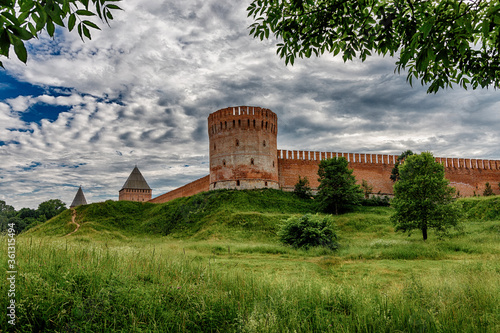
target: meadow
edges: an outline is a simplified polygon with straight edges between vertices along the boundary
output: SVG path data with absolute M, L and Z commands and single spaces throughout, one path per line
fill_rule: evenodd
M 314 209 L 310 201 L 296 198 L 291 194 L 277 191 L 253 191 L 246 193 L 224 191 L 186 198 L 162 205 L 112 202 L 77 207 L 78 231 L 66 237 L 74 228 L 69 211 L 17 237 L 16 254 L 18 269 L 16 284 L 16 332 L 52 331 L 57 332 L 420 332 L 500 332 L 500 197 L 460 199 L 466 216 L 460 227 L 441 240 L 432 232 L 425 243 L 419 232 L 409 236 L 395 232 L 389 218 L 393 211 L 388 207 L 361 207 L 355 212 L 335 217 L 335 226 L 341 248 L 334 252 L 324 249 L 298 250 L 278 244 L 276 232 L 283 220 L 293 215 L 311 213 Z M 6 316 L 0 316 L 0 326 L 7 331 Z M 1 308 L 7 309 L 7 298 L 0 297 Z M 0 294 L 7 295 L 7 286 L 2 284 Z M 6 272 L 6 260 L 1 260 Z

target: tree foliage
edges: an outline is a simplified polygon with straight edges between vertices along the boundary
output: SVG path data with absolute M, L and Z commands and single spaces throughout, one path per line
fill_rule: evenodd
M 91 39 L 91 34 L 90 29 L 100 29 L 99 26 L 87 18 L 95 16 L 108 24 L 113 19 L 112 10 L 121 9 L 115 3 L 121 0 L 0 0 L 0 56 L 9 57 L 11 45 L 18 59 L 26 64 L 28 55 L 26 49 L 25 42 L 33 38 L 37 38 L 43 30 L 47 31 L 50 37 L 54 37 L 56 26 L 64 27 L 71 31 L 76 28 L 82 40 L 86 38 Z M 0 61 L 0 66 L 4 66 Z
M 16 233 L 19 233 L 33 226 L 46 221 L 66 210 L 66 204 L 58 199 L 53 199 L 40 203 L 37 209 L 25 208 L 21 208 L 18 212 L 11 206 L 0 200 L 0 232 L 8 229 L 8 224 L 13 223 Z
M 301 217 L 292 217 L 287 220 L 278 233 L 281 242 L 296 248 L 307 248 L 319 246 L 334 250 L 338 248 L 337 237 L 333 229 L 331 217 L 307 214 Z
M 445 177 L 444 166 L 436 161 L 431 153 L 425 152 L 423 153 L 409 156 L 399 168 L 400 178 L 394 185 L 394 198 L 391 204 L 395 208 L 395 212 L 392 218 L 397 230 L 411 233 L 412 230 L 417 229 L 422 231 L 423 239 L 426 240 L 428 235 L 428 230 L 432 228 L 439 232 L 444 233 L 448 227 L 457 225 L 459 217 L 459 210 L 453 203 L 453 196 L 455 189 L 448 186 L 449 182 Z
M 309 198 L 312 196 L 312 192 L 309 181 L 307 177 L 301 178 L 301 176 L 299 176 L 299 178 L 297 182 L 294 187 L 294 193 L 301 198 Z
M 341 54 L 344 61 L 358 58 L 363 61 L 373 54 L 397 56 L 396 67 L 397 72 L 408 71 L 407 79 L 411 85 L 414 79 L 420 79 L 422 84 L 429 84 L 428 92 L 436 92 L 440 89 L 456 84 L 466 89 L 491 86 L 500 87 L 500 3 L 496 1 L 468 0 L 443 0 L 439 1 L 417 0 L 409 1 L 397 0 L 254 0 L 247 9 L 248 13 L 255 21 L 250 27 L 250 34 L 261 39 L 268 39 L 272 34 L 278 39 L 277 54 L 287 63 L 293 64 L 296 58 L 318 56 L 324 53 Z
M 395 165 L 392 170 L 391 173 L 390 179 L 394 182 L 396 182 L 398 179 L 399 181 L 399 167 L 404 161 L 407 157 L 413 155 L 414 153 L 410 150 L 406 150 L 408 151 L 403 152 L 397 157 Z
M 483 196 L 493 196 L 494 194 L 493 190 L 489 182 L 486 182 L 484 191 L 483 192 Z
M 358 184 L 356 184 L 356 180 L 353 174 L 353 170 L 348 168 L 348 162 L 343 156 L 329 159 L 322 160 L 319 165 L 318 173 L 320 185 L 316 199 L 321 210 L 328 213 L 333 213 L 337 214 L 345 212 L 349 210 L 354 206 L 359 204 L 363 198 L 363 192 Z

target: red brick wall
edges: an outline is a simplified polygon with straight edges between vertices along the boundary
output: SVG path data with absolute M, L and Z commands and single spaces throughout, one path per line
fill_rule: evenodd
M 195 194 L 209 190 L 209 184 L 210 176 L 208 175 L 204 177 L 194 181 L 181 187 L 166 193 L 150 200 L 149 202 L 156 203 L 162 203 L 170 201 L 177 198 L 190 196 Z
M 119 192 L 119 200 L 134 201 L 143 202 L 148 201 L 151 199 L 152 195 L 152 190 L 142 189 L 121 189 Z
M 317 173 L 320 160 L 335 157 L 345 157 L 349 162 L 349 168 L 354 169 L 353 173 L 359 185 L 365 179 L 373 188 L 373 193 L 393 194 L 393 182 L 389 179 L 396 160 L 397 155 L 339 153 L 277 150 L 278 159 L 279 181 L 281 187 L 285 190 L 293 190 L 299 176 L 308 178 L 312 188 L 317 188 L 319 185 Z M 494 192 L 500 194 L 498 186 L 500 182 L 500 161 L 441 158 L 436 158 L 437 162 L 444 163 L 446 179 L 450 180 L 450 185 L 455 187 L 461 196 L 471 196 L 475 194 L 482 195 L 486 182 L 490 183 Z
M 209 115 L 208 120 L 209 149 L 210 157 L 210 189 L 231 188 L 244 188 L 267 187 L 265 186 L 279 188 L 276 153 L 277 147 L 277 115 L 270 110 L 257 107 L 239 106 L 219 110 Z

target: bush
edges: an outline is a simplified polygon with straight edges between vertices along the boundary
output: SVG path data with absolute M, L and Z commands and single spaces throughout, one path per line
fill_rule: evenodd
M 301 176 L 300 175 L 297 183 L 296 183 L 294 188 L 294 192 L 298 197 L 303 198 L 310 198 L 312 195 L 312 191 L 307 177 L 301 178 Z
M 307 214 L 300 217 L 292 217 L 287 220 L 286 224 L 283 225 L 278 233 L 281 242 L 285 244 L 290 245 L 295 248 L 307 248 L 319 246 L 334 250 L 338 248 L 337 237 L 332 227 L 332 222 L 331 217 Z

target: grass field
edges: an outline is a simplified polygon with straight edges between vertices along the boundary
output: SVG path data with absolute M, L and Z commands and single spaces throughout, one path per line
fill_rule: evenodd
M 60 332 L 101 332 L 112 331 L 135 332 L 456 332 L 500 332 L 500 198 L 461 199 L 466 217 L 459 230 L 451 230 L 449 237 L 439 240 L 432 232 L 424 243 L 419 232 L 409 236 L 394 232 L 389 220 L 392 210 L 386 207 L 360 207 L 358 211 L 334 218 L 341 248 L 334 252 L 323 249 L 297 250 L 278 244 L 275 233 L 283 219 L 295 214 L 311 213 L 314 209 L 312 203 L 278 191 L 241 192 L 224 191 L 184 199 L 163 205 L 110 202 L 79 207 L 76 216 L 82 228 L 70 236 L 65 236 L 74 229 L 69 211 L 17 237 L 16 252 L 18 271 L 16 283 L 17 321 L 15 328 L 21 332 L 55 331 Z M 5 316 L 0 316 L 1 328 L 8 327 Z M 1 308 L 6 309 L 8 300 L 0 296 Z M 7 295 L 7 287 L 3 283 L 0 294 Z

